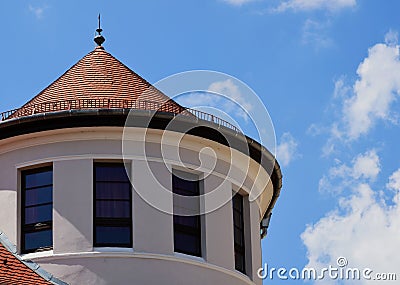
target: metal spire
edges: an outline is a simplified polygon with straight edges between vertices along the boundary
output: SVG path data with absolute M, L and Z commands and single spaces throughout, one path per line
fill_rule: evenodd
M 101 17 L 99 13 L 98 18 L 98 29 L 96 29 L 97 34 L 98 33 L 95 37 L 94 40 L 98 46 L 100 46 L 105 42 L 105 38 L 101 35 L 101 33 L 103 30 L 101 28 Z

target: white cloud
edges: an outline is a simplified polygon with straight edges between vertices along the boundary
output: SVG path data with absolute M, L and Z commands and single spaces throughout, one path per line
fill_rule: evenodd
M 289 0 L 281 3 L 278 7 L 273 10 L 279 12 L 283 12 L 289 10 L 300 11 L 323 10 L 335 11 L 356 6 L 356 0 Z
M 237 106 L 228 100 L 224 97 L 213 93 L 201 92 L 191 92 L 174 98 L 178 103 L 186 107 L 197 110 L 207 113 L 212 114 L 230 123 L 240 129 L 240 126 L 237 121 L 237 116 L 241 117 L 241 114 L 238 106 Z
M 307 249 L 308 261 L 307 267 L 323 268 L 331 266 L 337 266 L 336 259 L 342 256 L 346 257 L 349 263 L 348 268 L 370 268 L 376 273 L 399 273 L 397 264 L 400 264 L 400 256 L 395 249 L 400 248 L 400 241 L 398 237 L 400 230 L 400 168 L 391 174 L 385 189 L 377 189 L 375 181 L 379 178 L 381 167 L 380 159 L 375 148 L 354 157 L 350 162 L 344 162 L 337 160 L 335 164 L 319 182 L 319 190 L 323 192 L 331 192 L 338 201 L 337 207 L 315 223 L 307 226 L 301 237 Z M 369 132 L 378 121 L 393 122 L 397 115 L 393 106 L 400 92 L 400 66 L 398 36 L 397 32 L 391 31 L 386 34 L 384 43 L 377 44 L 370 48 L 367 56 L 360 64 L 357 71 L 358 79 L 352 84 L 345 84 L 343 77 L 336 81 L 333 99 L 338 99 L 341 105 L 339 109 L 341 118 L 331 124 L 330 136 L 324 150 L 329 153 L 334 153 L 336 147 L 334 141 L 343 140 L 350 143 Z M 342 284 L 382 284 L 382 282 L 368 281 L 363 280 L 354 282 L 346 281 Z M 336 280 L 330 283 L 325 280 L 317 284 L 338 284 Z
M 387 183 L 386 187 L 392 190 L 399 191 L 400 191 L 400 169 L 399 169 L 393 173 L 389 178 L 389 182 Z
M 339 201 L 338 207 L 314 224 L 307 226 L 301 237 L 307 248 L 308 256 L 308 267 L 323 268 L 331 265 L 337 267 L 336 260 L 342 256 L 346 257 L 349 263 L 348 268 L 370 268 L 376 273 L 398 273 L 398 264 L 400 264 L 400 256 L 396 249 L 400 248 L 400 240 L 398 236 L 400 231 L 400 201 L 398 192 L 394 195 L 391 204 L 386 203 L 380 192 L 374 191 L 368 183 L 354 181 L 351 186 L 352 194 L 348 197 L 342 197 Z M 393 188 L 400 189 L 400 168 L 391 177 L 388 184 Z M 382 284 L 382 281 L 374 283 L 373 281 L 367 282 L 363 280 L 355 284 Z M 354 165 L 360 164 L 364 166 L 369 165 L 356 157 Z M 366 174 L 375 178 L 376 172 Z M 349 280 L 345 284 L 352 284 Z
M 43 16 L 44 12 L 47 8 L 47 6 L 37 7 L 35 7 L 31 5 L 29 5 L 29 11 L 34 14 L 36 18 L 41 19 Z
M 226 79 L 228 80 L 215 82 L 208 87 L 208 91 L 213 92 L 227 96 L 231 99 L 232 99 L 240 105 L 243 109 L 247 111 L 252 111 L 253 107 L 246 99 L 240 91 L 238 86 L 230 79 Z
M 192 93 L 177 97 L 176 100 L 182 105 L 186 107 L 190 107 L 190 108 L 202 106 L 215 106 L 219 104 L 221 99 L 220 97 L 213 94 L 201 92 L 192 92 Z
M 245 102 L 244 96 L 240 93 L 239 88 L 232 80 L 228 79 L 229 80 L 215 82 L 210 85 L 207 91 L 195 92 L 187 93 L 174 98 L 177 102 L 186 107 L 212 114 L 225 120 L 238 127 L 240 124 L 235 120 L 242 119 L 247 123 L 250 118 L 247 112 L 252 109 L 251 104 Z
M 248 113 L 254 108 L 246 99 L 244 95 L 240 92 L 239 88 L 231 79 L 227 79 L 227 80 L 215 82 L 208 87 L 208 91 L 223 95 L 226 100 L 222 107 L 228 112 L 235 111 L 237 115 L 244 119 L 247 122 L 249 118 Z
M 290 133 L 286 132 L 282 136 L 278 145 L 276 149 L 276 155 L 277 159 L 282 166 L 288 166 L 292 160 L 298 157 L 297 149 L 298 145 L 297 141 L 296 141 Z
M 335 82 L 332 104 L 335 114 L 338 118 L 328 128 L 329 137 L 322 150 L 324 156 L 328 156 L 335 153 L 337 149 L 337 142 L 343 142 L 350 143 L 369 133 L 372 128 L 379 122 L 385 122 L 395 124 L 399 124 L 398 119 L 400 115 L 393 106 L 400 93 L 400 47 L 397 42 L 398 38 L 397 32 L 391 30 L 385 36 L 385 42 L 377 44 L 370 48 L 368 52 L 368 56 L 359 64 L 357 71 L 358 78 L 354 83 L 346 84 L 344 75 Z
M 241 6 L 241 5 L 256 1 L 257 0 L 222 0 L 225 2 L 232 5 L 237 6 Z
M 336 166 L 330 168 L 327 175 L 325 175 L 320 179 L 319 184 L 319 192 L 325 192 L 334 193 L 336 194 L 341 193 L 344 188 L 354 185 L 357 181 L 368 182 L 374 182 L 381 170 L 380 160 L 375 149 L 373 149 L 368 151 L 363 154 L 360 154 L 353 159 L 350 166 L 345 164 L 338 160 L 336 162 Z
M 391 121 L 395 121 L 390 107 L 400 90 L 400 71 L 399 48 L 397 41 L 397 34 L 391 30 L 386 36 L 386 42 L 376 45 L 369 49 L 368 57 L 359 65 L 357 72 L 359 78 L 354 84 L 352 88 L 353 93 L 351 97 L 344 100 L 342 113 L 343 117 L 342 123 L 345 134 L 348 139 L 353 140 L 359 138 L 360 136 L 368 133 L 378 120 Z
M 380 160 L 375 150 L 370 150 L 372 151 L 369 151 L 364 154 L 359 154 L 353 161 L 353 166 L 351 175 L 352 175 L 354 179 L 361 179 L 359 178 L 369 179 L 373 181 L 376 179 L 381 170 L 380 164 Z

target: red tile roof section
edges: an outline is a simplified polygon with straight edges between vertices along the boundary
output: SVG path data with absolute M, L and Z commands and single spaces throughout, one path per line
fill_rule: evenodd
M 98 46 L 91 52 L 86 55 L 56 80 L 22 107 L 12 110 L 0 113 L 0 122 L 36 114 L 72 110 L 103 109 L 133 109 L 157 111 L 172 113 L 202 119 L 231 129 L 237 132 L 241 131 L 236 126 L 216 116 L 197 110 L 189 109 L 181 106 L 149 83 L 110 54 L 104 50 L 103 46 Z
M 168 103 L 171 109 L 172 103 L 173 113 L 180 113 L 185 109 L 172 100 L 154 87 L 149 83 L 118 60 L 109 53 L 105 51 L 103 47 L 99 46 L 84 57 L 68 70 L 60 77 L 18 110 L 22 113 L 23 109 L 32 109 L 33 105 L 51 102 L 74 100 L 102 99 L 135 100 L 146 101 L 146 100 L 162 104 Z
M 50 285 L 54 283 L 47 281 L 40 276 L 31 269 L 29 268 L 19 260 L 0 243 L 0 284 L 11 285 Z

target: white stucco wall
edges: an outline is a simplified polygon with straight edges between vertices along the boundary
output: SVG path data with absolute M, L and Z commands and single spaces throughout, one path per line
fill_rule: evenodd
M 233 234 L 233 223 L 229 221 L 233 221 L 232 204 L 230 201 L 217 210 L 210 213 L 205 216 L 205 224 L 208 226 L 205 232 L 206 254 L 207 261 L 225 268 L 233 270 L 235 269 L 234 260 L 234 254 Z M 232 187 L 230 182 L 214 175 L 210 175 L 205 178 L 204 183 L 205 191 L 218 191 L 226 195 L 232 196 Z M 212 203 L 212 197 L 209 202 L 206 195 L 204 203 Z
M 88 189 L 93 189 L 93 159 L 76 159 L 74 160 L 67 160 L 55 161 L 53 164 L 53 231 L 54 233 L 53 242 L 54 254 L 72 252 L 91 251 L 93 247 L 93 191 L 88 191 Z
M 137 191 L 134 191 L 133 200 L 134 239 L 133 244 L 135 251 L 140 252 L 166 254 L 173 254 L 173 216 L 163 212 L 151 206 L 139 195 Z M 136 160 L 133 164 L 132 176 L 135 181 L 135 188 L 140 192 L 145 191 L 149 188 L 161 188 L 157 183 L 162 183 L 171 190 L 172 186 L 172 178 L 168 170 L 163 163 L 150 161 Z M 147 163 L 151 163 L 151 169 L 160 175 L 158 177 L 159 180 L 155 180 L 151 171 L 146 167 Z M 172 197 L 171 193 L 166 193 L 166 197 L 170 199 L 170 209 L 172 209 Z
M 265 191 L 262 197 L 249 205 L 249 248 L 251 257 L 250 278 L 234 270 L 232 206 L 230 201 L 204 217 L 205 229 L 202 236 L 205 246 L 204 257 L 198 258 L 173 253 L 173 221 L 172 216 L 151 206 L 135 191 L 133 195 L 133 249 L 93 249 L 93 162 L 99 160 L 122 161 L 122 150 L 121 143 L 122 129 L 105 127 L 56 130 L 21 136 L 0 141 L 0 163 L 2 167 L 0 174 L 0 229 L 8 236 L 11 241 L 19 246 L 19 191 L 18 170 L 44 163 L 52 163 L 54 172 L 53 228 L 54 250 L 47 252 L 28 254 L 23 258 L 31 259 L 59 278 L 71 284 L 247 284 L 261 284 L 260 280 L 253 278 L 261 264 L 261 250 L 259 230 L 260 213 L 259 204 L 270 200 L 272 195 L 272 186 L 268 181 L 268 173 L 261 171 L 255 182 L 244 173 L 245 168 L 257 169 L 256 163 L 248 159 L 243 155 L 217 143 L 191 136 L 185 136 L 180 142 L 179 158 L 173 155 L 174 133 L 167 137 L 165 148 L 171 147 L 172 151 L 161 157 L 160 146 L 161 132 L 154 130 L 146 137 L 146 158 L 143 152 L 143 134 L 141 129 L 133 130 L 125 151 L 125 158 L 131 169 L 131 176 L 137 190 L 156 189 L 161 185 L 167 189 L 171 189 L 171 170 L 176 166 L 186 165 L 200 173 L 207 172 L 208 167 L 214 167 L 215 171 L 205 177 L 203 185 L 205 194 L 212 191 L 229 198 L 234 184 L 247 180 L 242 187 L 245 191 L 249 191 L 254 187 L 264 187 Z M 205 147 L 212 148 L 218 157 L 213 166 L 211 156 L 198 157 L 198 153 Z M 166 207 L 172 209 L 172 197 L 166 192 L 160 195 L 160 199 L 170 200 Z M 213 207 L 214 199 L 205 199 L 202 207 Z M 224 175 L 227 171 L 227 166 L 232 168 L 228 180 Z
M 43 258 L 40 263 L 42 267 L 57 276 L 62 276 L 62 280 L 70 284 L 101 285 L 150 284 L 175 285 L 203 285 L 207 284 L 236 285 L 254 284 L 249 278 L 240 273 L 230 270 L 208 263 L 189 258 L 185 258 L 168 255 L 155 255 L 139 253 L 113 254 L 101 253 L 96 255 L 83 253 L 79 255 L 59 258 L 53 257 L 47 261 Z

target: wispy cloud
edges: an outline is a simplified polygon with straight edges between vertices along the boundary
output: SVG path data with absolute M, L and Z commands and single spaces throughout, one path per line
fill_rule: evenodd
M 225 2 L 231 5 L 236 6 L 243 6 L 241 5 L 246 4 L 248 3 L 258 1 L 256 0 L 223 0 L 223 2 Z
M 232 122 L 233 118 L 237 119 L 242 119 L 246 124 L 250 119 L 249 113 L 253 110 L 253 105 L 246 100 L 246 96 L 241 92 L 239 87 L 231 78 L 226 80 L 213 82 L 208 86 L 207 90 L 199 92 L 193 92 L 179 96 L 176 100 L 181 104 L 187 107 L 201 110 L 206 112 L 210 112 L 227 120 L 235 125 L 241 125 L 237 122 Z
M 29 8 L 29 11 L 33 14 L 34 14 L 37 19 L 42 19 L 44 14 L 44 12 L 47 8 L 47 6 L 46 5 L 40 6 L 33 6 L 30 4 L 28 8 Z
M 333 44 L 333 40 L 329 36 L 327 31 L 330 25 L 329 21 L 324 23 L 309 19 L 307 19 L 303 25 L 302 34 L 302 40 L 303 44 L 305 44 L 313 46 L 317 49 L 331 47 Z
M 352 89 L 350 86 L 346 85 L 345 78 L 346 77 L 342 76 L 340 78 L 335 81 L 335 83 L 333 95 L 334 99 L 342 99 L 347 97 L 349 93 Z
M 357 155 L 351 162 L 350 166 L 337 159 L 336 161 L 336 165 L 330 168 L 327 174 L 322 177 L 319 182 L 319 191 L 337 194 L 341 193 L 345 189 L 355 184 L 360 181 L 365 182 L 374 182 L 381 170 L 380 160 L 376 150 L 372 149 L 364 153 Z
M 224 103 L 223 107 L 229 112 L 235 110 L 240 117 L 247 121 L 249 120 L 248 114 L 254 107 L 246 100 L 245 96 L 241 93 L 239 87 L 231 79 L 227 79 L 227 80 L 215 82 L 208 87 L 208 91 L 223 95 L 226 98 L 230 98 Z
M 299 157 L 299 155 L 297 151 L 298 145 L 298 143 L 294 138 L 289 132 L 285 132 L 282 136 L 278 145 L 277 144 L 276 152 L 276 156 L 279 162 L 282 166 L 288 166 L 295 158 Z
M 215 107 L 220 101 L 221 99 L 220 97 L 215 95 L 215 94 L 203 92 L 192 92 L 176 98 L 176 100 L 182 105 L 187 107 L 194 108 L 201 106 L 211 106 Z
M 208 89 L 208 91 L 213 92 L 227 96 L 235 101 L 241 105 L 245 110 L 250 111 L 252 110 L 253 106 L 248 102 L 247 101 L 245 97 L 240 91 L 238 86 L 231 79 L 227 79 L 227 80 L 215 82 L 210 85 Z
M 277 7 L 272 10 L 278 12 L 284 12 L 288 10 L 299 11 L 323 10 L 336 11 L 341 10 L 347 8 L 355 7 L 357 3 L 356 4 L 356 0 L 287 0 L 289 1 L 284 1 L 280 3 Z

